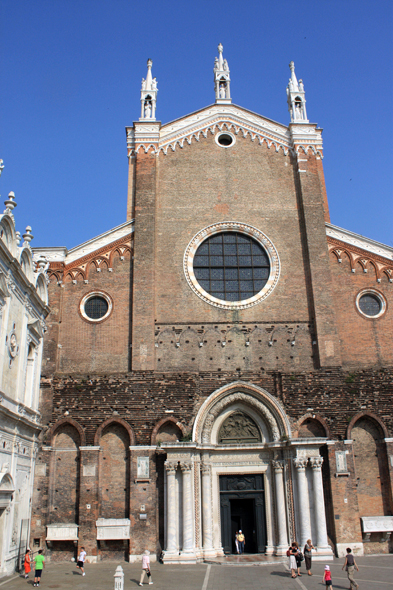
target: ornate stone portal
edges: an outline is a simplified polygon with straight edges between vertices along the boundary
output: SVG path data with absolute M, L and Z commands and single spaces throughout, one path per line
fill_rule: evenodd
M 250 384 L 238 382 L 215 391 L 202 405 L 195 420 L 192 443 L 166 443 L 162 448 L 167 452 L 166 471 L 166 548 L 164 552 L 164 562 L 181 563 L 193 563 L 204 558 L 221 556 L 232 552 L 235 527 L 243 529 L 248 540 L 247 548 L 256 553 L 285 555 L 289 542 L 295 538 L 299 543 L 315 532 L 316 558 L 332 559 L 332 553 L 327 541 L 321 469 L 323 460 L 319 455 L 319 448 L 327 439 L 292 439 L 288 420 L 279 402 L 265 391 Z

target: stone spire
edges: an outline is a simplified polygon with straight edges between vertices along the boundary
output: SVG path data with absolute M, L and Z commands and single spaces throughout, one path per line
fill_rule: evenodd
M 145 120 L 156 121 L 156 101 L 158 89 L 157 88 L 157 82 L 156 78 L 152 78 L 152 73 L 151 71 L 153 63 L 151 59 L 148 59 L 147 64 L 147 74 L 146 79 L 142 78 L 141 97 L 141 115 L 140 120 Z
M 292 123 L 308 123 L 305 102 L 306 104 L 304 86 L 302 80 L 297 81 L 294 62 L 292 60 L 289 65 L 291 72 L 291 76 L 287 88 L 288 106 L 290 113 Z
M 214 74 L 214 79 L 216 100 L 216 104 L 224 104 L 231 103 L 230 88 L 230 73 L 227 61 L 226 59 L 223 59 L 223 47 L 221 43 L 218 46 L 219 58 L 215 57 Z

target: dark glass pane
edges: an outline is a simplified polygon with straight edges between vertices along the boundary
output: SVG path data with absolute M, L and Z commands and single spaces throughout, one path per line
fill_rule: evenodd
M 265 280 L 258 280 L 254 281 L 254 286 L 255 292 L 260 292 L 258 291 L 262 290 L 265 285 L 267 281 Z
M 229 280 L 233 280 L 238 279 L 238 269 L 236 268 L 225 268 L 225 279 Z
M 250 244 L 239 244 L 238 249 L 239 256 L 240 255 L 250 255 L 251 251 L 251 249 Z
M 222 242 L 222 234 L 218 234 L 218 235 L 213 236 L 207 240 L 208 242 L 209 240 L 210 244 L 217 244 L 217 243 L 221 244 Z
M 253 259 L 253 264 L 256 266 L 267 266 L 268 264 L 268 260 L 263 256 L 255 256 L 254 254 Z
M 239 278 L 242 279 L 251 280 L 252 278 L 252 268 L 242 268 L 240 269 L 239 270 Z
M 239 266 L 246 267 L 251 267 L 251 256 L 239 256 Z
M 379 314 L 381 310 L 381 302 L 377 296 L 370 294 L 366 294 L 360 297 L 359 306 L 362 312 L 366 315 L 371 317 L 375 316 Z
M 222 244 L 211 244 L 210 247 L 210 255 L 222 255 L 223 253 L 223 248 Z
M 243 291 L 252 291 L 253 289 L 253 282 L 251 281 L 240 281 L 240 290 Z
M 253 297 L 254 293 L 252 292 L 243 292 L 242 290 L 241 295 L 241 300 L 249 299 L 249 298 Z
M 196 279 L 209 279 L 209 268 L 194 268 L 194 272 Z
M 220 291 L 224 290 L 224 281 L 211 281 L 211 290 L 214 291 Z
M 219 299 L 224 300 L 226 299 L 224 292 L 213 292 L 212 290 L 211 295 Z
M 206 280 L 200 280 L 199 283 L 203 289 L 205 289 L 208 293 L 210 289 L 210 281 Z
M 224 244 L 224 251 L 225 255 L 236 255 L 237 251 L 237 247 L 236 244 Z
M 249 237 L 241 235 L 242 234 L 237 234 L 237 240 L 238 244 L 245 243 L 249 243 L 250 239 Z
M 198 249 L 198 255 L 208 255 L 209 253 L 209 246 L 207 242 L 204 242 Z
M 237 257 L 235 256 L 225 256 L 225 266 L 237 266 Z
M 194 260 L 194 267 L 201 266 L 209 266 L 209 257 L 207 256 L 203 256 L 195 255 Z
M 227 292 L 232 291 L 238 291 L 239 289 L 239 282 L 237 281 L 225 281 L 225 288 Z
M 211 279 L 223 280 L 224 278 L 224 269 L 222 268 L 212 268 L 210 272 L 211 272 Z
M 224 262 L 224 260 L 223 256 L 210 256 L 210 266 L 223 266 Z
M 227 292 L 226 295 L 225 299 L 228 301 L 239 301 L 240 299 L 239 293 L 237 292 Z
M 257 243 L 253 241 L 251 246 L 252 248 L 252 253 L 257 255 L 260 254 L 264 254 L 264 252 L 261 246 Z
M 99 319 L 105 316 L 108 310 L 108 302 L 102 297 L 92 297 L 86 302 L 84 307 L 86 315 L 91 319 Z
M 224 233 L 223 236 L 223 240 L 225 244 L 236 243 L 236 234 L 232 233 Z
M 271 269 L 267 268 L 259 267 L 260 268 L 255 268 L 253 269 L 253 273 L 254 279 L 267 279 L 269 276 L 269 270 Z

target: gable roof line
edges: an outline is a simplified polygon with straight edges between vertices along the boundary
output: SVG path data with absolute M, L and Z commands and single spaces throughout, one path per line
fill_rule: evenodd
M 393 247 L 381 243 L 361 235 L 328 223 L 325 223 L 327 236 L 345 243 L 351 246 L 359 248 L 368 252 L 376 254 L 388 260 L 393 260 Z

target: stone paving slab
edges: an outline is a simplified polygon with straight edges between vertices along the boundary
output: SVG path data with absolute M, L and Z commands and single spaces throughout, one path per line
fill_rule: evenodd
M 316 561 L 313 565 L 313 576 L 306 576 L 304 565 L 302 578 L 291 579 L 286 564 L 279 563 L 263 565 L 257 563 L 222 565 L 211 564 L 183 565 L 170 565 L 152 564 L 153 590 L 325 590 L 325 585 L 321 582 L 325 563 Z M 92 565 L 86 564 L 86 576 L 82 578 L 74 563 L 49 564 L 44 571 L 40 588 L 45 589 L 74 590 L 114 590 L 114 573 L 118 562 L 105 562 Z M 355 558 L 361 571 L 355 577 L 359 584 L 359 590 L 386 590 L 393 587 L 393 555 Z M 344 559 L 335 559 L 329 562 L 331 568 L 334 590 L 347 590 L 349 586 L 345 571 L 341 570 Z M 142 565 L 121 563 L 125 576 L 124 590 L 137 589 Z M 26 580 L 18 576 L 0 579 L 0 590 L 30 590 L 33 586 L 32 579 Z M 150 587 L 145 583 L 146 590 Z

